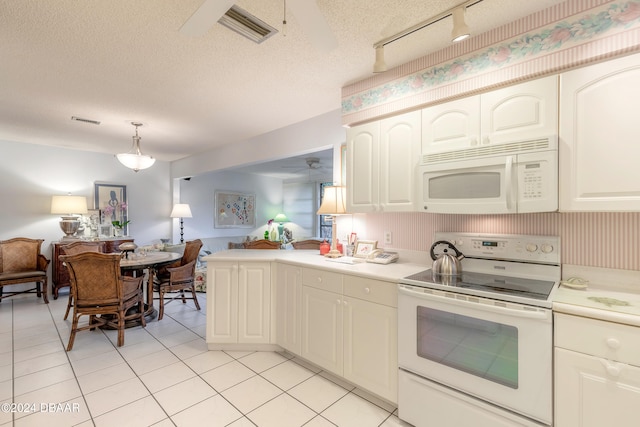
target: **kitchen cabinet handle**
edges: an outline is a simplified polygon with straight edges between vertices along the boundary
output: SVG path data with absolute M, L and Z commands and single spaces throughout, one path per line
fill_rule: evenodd
M 341 304 L 341 300 L 339 299 L 337 299 L 336 302 L 339 306 Z
M 364 291 L 366 294 L 370 294 L 370 289 L 369 287 L 365 287 L 364 290 Z

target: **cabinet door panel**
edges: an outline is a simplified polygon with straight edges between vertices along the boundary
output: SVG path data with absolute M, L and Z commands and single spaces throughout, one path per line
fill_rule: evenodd
M 302 297 L 303 301 L 302 316 L 302 357 L 326 369 L 339 375 L 343 375 L 343 334 L 342 301 L 341 295 L 314 288 L 303 286 Z
M 415 180 L 414 168 L 418 162 L 418 152 L 420 145 L 421 116 L 419 111 L 414 112 L 383 120 L 381 124 L 380 159 L 380 205 L 382 210 L 389 211 L 413 211 Z
M 479 141 L 480 129 L 480 96 L 473 96 L 425 108 L 422 112 L 422 154 L 427 154 L 469 148 L 477 145 Z
M 237 332 L 238 326 L 237 317 L 238 295 L 238 274 L 237 263 L 233 262 L 226 263 L 222 262 L 210 263 L 208 265 L 208 271 L 207 278 L 208 282 L 207 301 L 207 333 L 208 341 L 214 341 L 220 343 L 235 343 L 237 340 Z
M 379 193 L 379 139 L 380 126 L 379 121 L 351 128 L 347 132 L 347 207 L 349 212 L 372 212 L 377 209 Z
M 557 135 L 558 131 L 558 93 L 557 75 L 543 78 L 486 93 L 481 96 L 481 124 L 482 134 L 480 143 L 483 145 L 513 142 Z
M 630 427 L 638 425 L 637 409 L 640 405 L 640 368 L 603 359 L 567 350 L 556 348 L 555 353 L 555 427 L 598 427 L 605 426 Z
M 634 55 L 568 72 L 561 75 L 560 169 L 560 209 L 586 211 L 640 211 L 640 176 L 637 165 L 640 154 L 640 128 L 637 123 L 637 113 L 640 109 L 640 55 Z
M 301 282 L 302 268 L 283 264 L 277 265 L 278 273 L 278 281 L 276 291 L 276 302 L 277 306 L 276 315 L 277 319 L 276 328 L 277 344 L 296 355 L 301 355 L 301 328 L 302 286 Z
M 269 343 L 270 337 L 270 300 L 271 296 L 270 289 L 270 282 L 269 265 L 264 263 L 241 263 L 239 267 L 238 298 L 239 305 L 238 310 L 238 343 Z
M 353 298 L 344 297 L 344 374 L 345 378 L 395 403 L 397 399 L 397 309 Z

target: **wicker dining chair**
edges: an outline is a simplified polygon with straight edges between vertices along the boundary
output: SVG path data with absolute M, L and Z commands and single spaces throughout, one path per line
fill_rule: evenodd
M 124 338 L 125 322 L 129 320 L 139 320 L 142 326 L 146 326 L 144 315 L 144 305 L 142 287 L 142 277 L 135 278 L 127 276 L 122 276 L 120 268 L 120 254 L 105 254 L 94 252 L 83 252 L 78 254 L 60 256 L 60 260 L 66 264 L 70 276 L 73 299 L 73 321 L 67 351 L 72 349 L 76 333 L 80 331 L 105 326 L 114 328 L 118 330 L 117 343 L 118 347 L 124 345 Z M 89 323 L 78 327 L 79 318 L 85 315 L 89 315 Z M 137 311 L 133 310 L 127 315 L 128 310 L 137 306 Z
M 197 297 L 195 286 L 195 267 L 196 263 L 195 260 L 181 266 L 167 269 L 169 274 L 168 276 L 163 276 L 159 284 L 154 287 L 159 295 L 159 310 L 158 321 L 163 318 L 165 305 L 177 298 L 181 298 L 183 305 L 188 298 L 193 300 L 197 310 L 201 310 Z M 191 291 L 191 297 L 185 296 L 185 291 Z M 180 292 L 172 296 L 165 295 L 168 293 L 173 293 Z M 166 298 L 169 300 L 165 302 Z
M 79 253 L 88 252 L 104 252 L 105 244 L 104 242 L 76 241 L 63 246 L 60 249 L 62 255 L 74 255 Z M 65 321 L 68 317 L 68 315 L 73 304 L 73 296 L 71 290 L 69 294 L 67 306 L 64 317 Z

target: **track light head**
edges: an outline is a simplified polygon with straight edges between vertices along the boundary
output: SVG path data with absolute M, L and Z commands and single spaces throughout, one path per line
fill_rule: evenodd
M 374 64 L 373 71 L 375 73 L 379 73 L 383 72 L 387 70 L 387 67 L 384 58 L 384 45 L 380 45 L 382 46 L 378 46 L 375 48 L 376 54 L 376 59 Z
M 460 6 L 452 11 L 453 25 L 452 36 L 452 42 L 458 42 L 467 38 L 471 35 L 468 27 L 465 21 L 465 13 L 466 9 L 464 6 Z

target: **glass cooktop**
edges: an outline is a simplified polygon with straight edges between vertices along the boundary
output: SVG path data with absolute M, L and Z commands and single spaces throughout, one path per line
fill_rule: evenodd
M 462 292 L 468 294 L 476 294 L 484 296 L 488 294 L 506 295 L 537 300 L 546 301 L 555 285 L 554 281 L 539 280 L 470 272 L 464 272 L 458 276 L 445 276 L 433 274 L 432 270 L 426 270 L 404 278 L 403 282 L 412 285 L 427 287 L 431 284 L 438 288 L 457 288 L 450 291 L 458 289 Z

